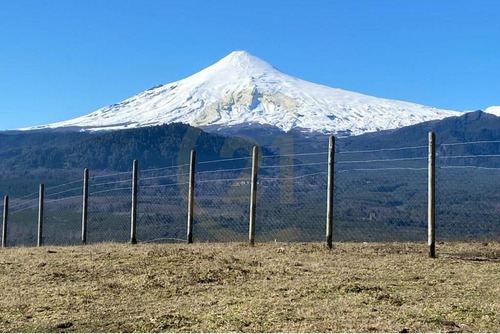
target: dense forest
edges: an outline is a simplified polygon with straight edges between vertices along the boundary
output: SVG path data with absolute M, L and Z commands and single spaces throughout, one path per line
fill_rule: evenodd
M 138 159 L 145 168 L 156 166 L 171 165 L 176 164 L 179 159 L 186 159 L 191 149 L 198 150 L 200 159 L 218 157 L 221 149 L 235 156 L 246 154 L 251 150 L 252 144 L 242 139 L 236 138 L 229 138 L 204 132 L 199 129 L 182 124 L 167 125 L 127 130 L 91 134 L 87 133 L 71 132 L 60 133 L 50 132 L 7 133 L 0 136 L 0 167 L 5 171 L 9 169 L 19 172 L 41 168 L 48 169 L 59 169 L 86 168 L 101 170 L 129 170 L 132 159 Z

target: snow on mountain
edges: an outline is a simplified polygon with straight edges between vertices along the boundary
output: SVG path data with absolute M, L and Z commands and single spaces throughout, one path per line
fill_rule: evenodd
M 431 120 L 459 115 L 456 111 L 443 110 L 412 103 L 374 97 L 312 83 L 284 74 L 266 62 L 244 51 L 234 51 L 214 64 L 193 75 L 181 80 L 152 88 L 116 104 L 102 108 L 87 115 L 66 121 L 34 127 L 28 129 L 48 129 L 73 127 L 88 131 L 111 130 L 149 126 L 176 122 L 180 122 L 200 127 L 209 126 L 218 126 L 223 127 L 244 124 L 263 124 L 275 126 L 285 131 L 295 128 L 326 133 L 355 134 L 397 128 Z
M 489 113 L 500 117 L 500 106 L 493 106 L 486 108 L 484 111 L 485 113 Z

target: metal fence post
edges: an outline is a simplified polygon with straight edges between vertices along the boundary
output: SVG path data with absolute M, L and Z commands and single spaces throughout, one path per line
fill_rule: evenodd
M 257 183 L 258 161 L 258 147 L 254 145 L 252 155 L 252 166 L 251 189 L 250 208 L 249 231 L 249 242 L 252 247 L 255 243 L 255 225 L 256 207 Z
M 133 170 L 132 175 L 133 173 L 132 186 L 132 196 L 131 219 L 131 232 L 130 243 L 132 244 L 136 244 L 137 242 L 136 230 L 137 208 L 137 204 L 138 182 L 138 160 L 134 160 L 133 163 Z
M 195 170 L 196 156 L 196 152 L 192 149 L 190 159 L 190 172 L 189 179 L 188 202 L 188 209 L 187 232 L 187 243 L 193 243 L 193 225 L 194 195 Z
M 333 220 L 334 191 L 334 169 L 335 147 L 335 137 L 330 135 L 329 142 L 328 164 L 327 199 L 327 208 L 326 231 L 326 243 L 328 248 L 331 249 L 333 246 L 332 240 Z
M 82 233 L 81 238 L 82 244 L 87 244 L 87 235 L 88 213 L 88 199 L 89 177 L 89 171 L 86 167 L 86 169 L 84 169 L 83 190 L 83 194 L 82 195 L 83 199 L 82 208 Z
M 40 184 L 39 187 L 39 193 L 38 214 L 38 225 L 37 242 L 37 246 L 39 247 L 43 245 L 43 228 L 44 208 L 44 195 L 45 189 L 44 184 Z
M 429 132 L 428 139 L 428 205 L 428 235 L 429 257 L 434 258 L 436 257 L 435 246 L 435 132 Z
M 9 197 L 5 195 L 4 200 L 3 216 L 2 231 L 2 248 L 5 248 L 7 244 L 7 231 L 8 215 L 9 201 Z

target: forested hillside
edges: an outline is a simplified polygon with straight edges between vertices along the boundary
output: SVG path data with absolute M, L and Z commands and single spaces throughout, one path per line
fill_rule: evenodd
M 58 133 L 54 132 L 33 132 L 6 134 L 2 134 L 0 138 L 0 145 L 3 149 L 0 153 L 0 167 L 5 172 L 14 170 L 16 174 L 41 168 L 46 169 L 57 169 L 88 168 L 100 170 L 129 170 L 133 159 L 138 159 L 144 168 L 176 164 L 179 159 L 186 159 L 191 149 L 197 150 L 199 159 L 213 159 L 222 154 L 229 156 L 236 156 L 247 155 L 253 145 L 245 140 L 237 138 L 228 138 L 213 134 L 206 133 L 199 129 L 182 124 L 172 124 L 145 128 L 92 134 L 73 132 Z
M 133 159 L 139 159 L 141 169 L 174 165 L 188 162 L 190 149 L 196 149 L 198 161 L 232 157 L 248 156 L 254 143 L 238 138 L 229 138 L 204 132 L 199 129 L 182 124 L 172 124 L 146 128 L 96 133 L 62 132 L 40 132 L 0 133 L 0 194 L 9 194 L 13 195 L 29 193 L 40 183 L 53 184 L 80 177 L 84 167 L 94 171 L 126 171 L 131 170 Z M 239 166 L 237 161 L 233 166 Z

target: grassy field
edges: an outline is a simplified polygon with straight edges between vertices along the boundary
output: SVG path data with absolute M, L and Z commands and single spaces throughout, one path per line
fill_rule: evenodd
M 438 244 L 438 259 L 427 259 L 425 244 L 337 244 L 331 252 L 319 244 L 279 244 L 267 243 L 251 248 L 245 244 L 143 245 L 103 244 L 81 247 L 12 248 L 0 250 L 0 331 L 5 332 L 84 332 L 187 331 L 304 332 L 355 331 L 424 332 L 500 331 L 500 244 L 464 243 Z

